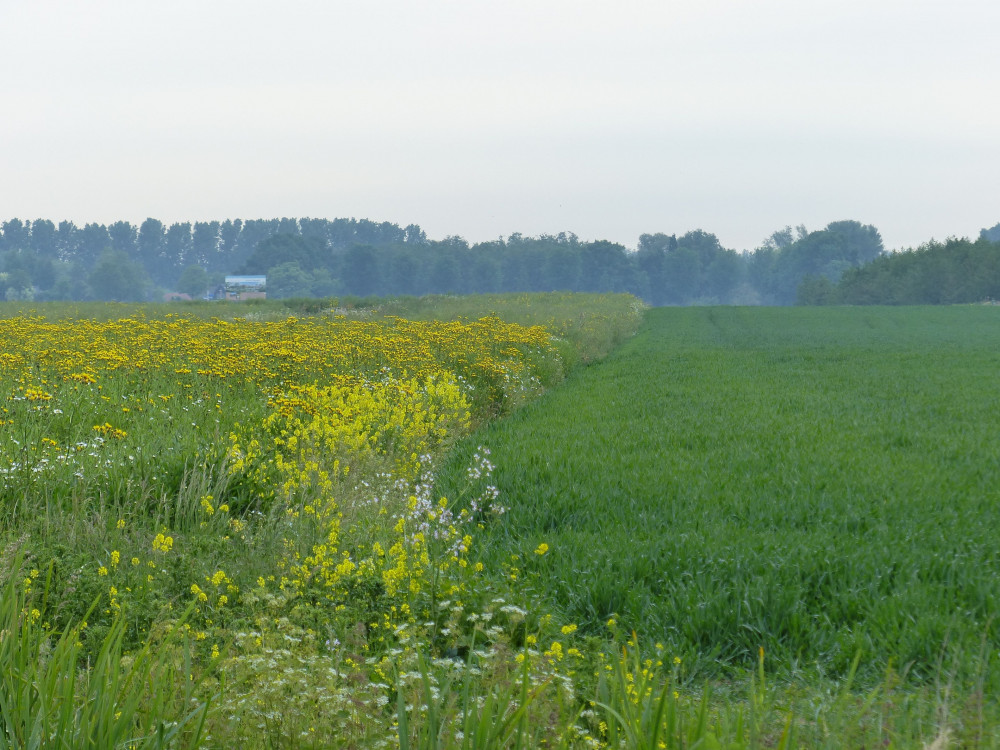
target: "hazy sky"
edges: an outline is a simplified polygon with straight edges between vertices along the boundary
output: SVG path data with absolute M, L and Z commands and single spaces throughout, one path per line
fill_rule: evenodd
M 473 242 L 508 235 L 574 231 L 583 239 L 611 238 L 633 248 L 641 232 L 712 231 L 730 248 L 752 249 L 774 230 L 789 224 L 817 229 L 834 220 L 853 219 L 878 226 L 889 249 L 971 234 L 1000 222 L 1000 7 L 996 0 L 667 0 L 656 2 L 561 0 L 285 0 L 274 2 L 211 0 L 0 0 L 0 216 L 90 222 L 293 217 L 352 217 L 420 224 L 433 239 L 456 233 Z

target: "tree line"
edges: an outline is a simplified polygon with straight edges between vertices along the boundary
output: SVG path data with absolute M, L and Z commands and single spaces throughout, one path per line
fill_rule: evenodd
M 40 299 L 112 299 L 143 300 L 158 291 L 176 290 L 187 270 L 189 278 L 202 278 L 188 269 L 199 269 L 212 281 L 232 272 L 254 252 L 259 242 L 280 232 L 318 238 L 336 250 L 359 243 L 388 244 L 426 241 L 423 231 L 414 225 L 403 228 L 389 222 L 349 219 L 271 219 L 165 223 L 150 217 L 137 227 L 123 220 L 108 225 L 89 223 L 80 228 L 70 221 L 53 222 L 45 219 L 30 221 L 11 219 L 0 224 L 0 275 L 0 296 L 16 300 L 29 296 Z
M 457 235 L 431 241 L 419 226 L 353 219 L 284 218 L 165 224 L 151 217 L 137 226 L 121 220 L 110 225 L 11 219 L 0 224 L 0 295 L 7 299 L 160 299 L 164 292 L 184 292 L 196 298 L 221 283 L 226 274 L 265 274 L 270 297 L 545 291 L 630 292 L 655 305 L 712 304 L 796 304 L 802 284 L 832 288 L 848 270 L 859 268 L 883 255 L 882 240 L 876 228 L 853 221 L 836 221 L 817 231 L 789 227 L 776 231 L 751 253 L 725 248 L 714 234 L 699 229 L 681 235 L 661 233 L 641 234 L 635 250 L 607 240 L 582 241 L 572 233 L 529 237 L 518 234 L 472 245 Z
M 975 303 L 1000 300 L 1000 224 L 990 229 L 983 229 L 977 240 L 951 238 L 943 242 L 931 241 L 914 249 L 880 256 L 864 266 L 848 269 L 838 281 L 818 277 L 808 277 L 800 284 L 798 302 L 802 304 L 848 304 L 857 305 L 950 304 Z

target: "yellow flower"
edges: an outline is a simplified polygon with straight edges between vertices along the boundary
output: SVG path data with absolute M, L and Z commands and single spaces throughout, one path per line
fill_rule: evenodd
M 101 565 L 98 569 L 98 575 L 101 576 L 106 576 L 108 575 L 108 571 L 107 567 Z
M 543 542 L 534 550 L 535 554 L 540 556 L 546 554 L 549 549 L 549 546 Z
M 121 530 L 125 528 L 125 520 L 123 519 L 119 519 L 116 525 L 117 529 Z
M 93 426 L 93 430 L 98 432 L 101 434 L 112 438 L 121 439 L 127 436 L 127 433 L 123 430 L 114 427 L 109 423 L 106 422 L 102 425 L 97 425 Z
M 118 550 L 112 550 L 110 558 L 110 562 L 112 567 L 116 567 L 120 561 L 120 554 Z
M 556 661 L 561 661 L 563 657 L 563 648 L 560 642 L 556 641 L 553 641 L 548 651 L 545 652 L 545 656 Z

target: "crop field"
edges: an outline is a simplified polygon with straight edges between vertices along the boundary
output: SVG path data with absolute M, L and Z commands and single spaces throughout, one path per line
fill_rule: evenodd
M 755 666 L 763 649 L 769 667 L 790 677 L 845 679 L 858 658 L 858 676 L 871 683 L 901 672 L 910 684 L 931 683 L 944 671 L 995 696 L 1000 690 L 998 667 L 1000 583 L 1000 316 L 993 307 L 831 309 L 674 308 L 650 310 L 639 334 L 600 364 L 576 373 L 565 385 L 476 436 L 498 467 L 493 479 L 511 509 L 482 542 L 488 569 L 516 569 L 524 585 L 553 602 L 564 616 L 597 635 L 611 617 L 681 657 L 690 673 L 709 680 Z M 542 560 L 530 553 L 542 541 L 550 548 Z M 468 449 L 452 454 L 457 467 L 467 458 Z
M 498 560 L 544 541 L 552 548 L 537 573 L 539 586 L 552 594 L 570 616 L 595 626 L 613 616 L 709 665 L 754 663 L 761 647 L 779 663 L 844 674 L 859 651 L 863 663 L 882 671 L 889 658 L 921 675 L 935 668 L 943 647 L 996 650 L 1000 642 L 994 619 L 1000 605 L 1000 318 L 993 308 L 940 309 L 770 309 L 700 308 L 651 310 L 640 334 L 599 366 L 580 372 L 570 383 L 476 437 L 493 450 L 497 485 L 513 510 L 491 533 L 491 554 Z
M 761 747 L 914 746 L 952 738 L 964 746 L 995 747 L 997 673 L 998 519 L 1000 319 L 992 308 L 888 309 L 665 309 L 644 311 L 629 296 L 503 295 L 396 300 L 298 313 L 279 306 L 7 306 L 0 314 L 0 555 L 0 747 Z

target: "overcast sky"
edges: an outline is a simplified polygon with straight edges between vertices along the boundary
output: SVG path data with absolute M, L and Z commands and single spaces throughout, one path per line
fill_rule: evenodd
M 889 249 L 917 245 L 933 237 L 970 236 L 1000 221 L 1000 5 L 992 0 L 670 0 L 655 2 L 564 0 L 233 0 L 0 0 L 0 216 L 90 222 L 293 217 L 351 217 L 419 224 L 435 239 L 456 233 L 473 242 L 506 235 L 575 232 L 583 239 L 613 239 L 633 248 L 642 232 L 714 231 L 726 247 L 750 250 L 780 226 L 804 224 L 815 230 L 834 220 L 853 219 L 878 226 Z

